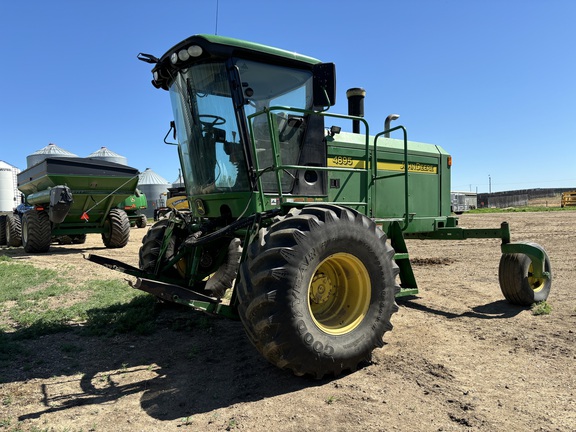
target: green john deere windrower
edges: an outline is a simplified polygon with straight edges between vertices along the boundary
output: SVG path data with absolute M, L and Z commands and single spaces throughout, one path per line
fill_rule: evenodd
M 153 65 L 153 85 L 170 93 L 175 121 L 170 125 L 178 150 L 189 203 L 188 211 L 173 210 L 168 217 L 152 225 L 142 242 L 138 269 L 107 258 L 92 255 L 88 259 L 138 277 L 134 286 L 167 301 L 182 303 L 217 314 L 240 318 L 251 342 L 268 361 L 295 374 L 321 377 L 355 369 L 383 344 L 383 334 L 392 328 L 391 315 L 398 309 L 394 297 L 418 293 L 405 238 L 448 240 L 475 238 L 502 238 L 499 284 L 505 297 L 512 303 L 527 305 L 547 298 L 552 278 L 549 260 L 543 248 L 533 243 L 512 243 L 507 223 L 492 229 L 463 229 L 450 211 L 451 156 L 438 146 L 408 141 L 404 126 L 389 127 L 395 116 L 388 116 L 384 131 L 371 135 L 363 113 L 363 89 L 349 89 L 349 115 L 339 115 L 326 112 L 335 102 L 335 65 L 273 47 L 217 36 L 199 35 L 183 40 L 160 58 L 140 53 L 139 58 Z M 221 300 L 228 289 L 232 289 L 229 303 Z

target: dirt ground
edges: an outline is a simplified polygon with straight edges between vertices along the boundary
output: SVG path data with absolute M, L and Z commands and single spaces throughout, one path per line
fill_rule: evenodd
M 295 377 L 268 364 L 248 342 L 240 322 L 206 316 L 202 312 L 165 309 L 158 315 L 158 330 L 151 336 L 86 337 L 71 331 L 30 340 L 33 358 L 18 358 L 2 376 L 10 378 L 0 386 L 0 431 L 221 431 L 226 430 L 265 431 L 576 431 L 576 294 L 573 286 L 576 274 L 576 211 L 562 212 L 462 215 L 459 224 L 467 228 L 497 228 L 504 219 L 510 222 L 513 241 L 528 240 L 541 244 L 548 251 L 554 276 L 550 298 L 551 314 L 535 316 L 529 308 L 513 306 L 504 301 L 498 285 L 499 240 L 407 242 L 420 288 L 419 296 L 399 300 L 400 310 L 393 317 L 394 330 L 385 335 L 385 347 L 374 352 L 373 363 L 350 375 L 319 381 Z M 133 229 L 128 247 L 120 250 L 103 249 L 99 235 L 90 235 L 85 245 L 54 246 L 49 254 L 26 256 L 21 249 L 0 250 L 16 259 L 39 266 L 65 266 L 81 279 L 125 277 L 82 259 L 82 252 L 99 254 L 137 265 L 137 252 L 146 229 Z M 194 323 L 188 331 L 176 330 L 174 323 L 184 317 Z M 81 348 L 70 353 L 54 348 L 65 345 Z

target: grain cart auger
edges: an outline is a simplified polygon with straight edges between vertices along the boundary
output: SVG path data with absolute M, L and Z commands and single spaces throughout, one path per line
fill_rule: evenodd
M 177 147 L 189 202 L 189 211 L 175 211 L 149 228 L 139 253 L 139 268 L 94 255 L 88 259 L 138 277 L 134 286 L 163 299 L 230 316 L 239 316 L 252 343 L 267 360 L 298 375 L 321 377 L 356 369 L 383 341 L 384 332 L 392 329 L 391 316 L 398 308 L 394 297 L 418 293 L 404 238 L 415 237 L 428 239 L 501 238 L 503 255 L 500 267 L 500 284 L 505 297 L 514 303 L 527 304 L 546 298 L 551 284 L 550 262 L 540 245 L 511 243 L 507 224 L 495 229 L 469 230 L 458 227 L 458 219 L 450 214 L 450 183 L 451 157 L 439 146 L 407 141 L 405 128 L 398 126 L 371 136 L 362 112 L 362 89 L 349 90 L 351 115 L 328 114 L 327 109 L 335 103 L 335 65 L 283 50 L 219 36 L 192 36 L 172 48 L 160 58 L 140 53 L 138 58 L 153 65 L 153 85 L 170 93 L 174 118 L 171 128 Z M 336 123 L 352 124 L 352 132 L 345 132 Z M 220 300 L 228 289 L 232 289 L 229 304 Z M 389 138 L 390 131 L 403 135 L 401 139 Z

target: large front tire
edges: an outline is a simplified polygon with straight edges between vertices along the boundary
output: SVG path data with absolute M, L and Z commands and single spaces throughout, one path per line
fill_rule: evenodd
M 51 225 L 48 214 L 46 211 L 29 210 L 22 216 L 22 225 L 21 238 L 24 249 L 27 253 L 44 253 L 49 251 L 51 240 Z
M 533 276 L 532 264 L 531 260 L 527 255 L 519 253 L 512 254 L 503 254 L 500 260 L 499 269 L 499 281 L 502 292 L 504 296 L 510 303 L 523 306 L 529 306 L 537 302 L 545 301 L 549 294 L 552 282 L 552 272 L 550 262 L 547 254 L 545 253 L 544 271 L 549 273 L 549 278 L 537 278 Z M 545 252 L 541 246 L 535 243 L 528 243 L 531 245 L 540 249 Z
M 139 268 L 145 272 L 155 274 L 157 268 L 159 269 L 166 265 L 173 256 L 176 251 L 176 235 L 174 231 L 169 241 L 166 252 L 161 259 L 160 265 L 158 262 L 166 230 L 170 222 L 168 219 L 164 219 L 152 225 L 152 226 L 145 235 L 142 240 L 142 245 L 139 251 Z M 174 278 L 181 278 L 185 275 L 186 267 L 186 259 L 182 258 L 172 267 L 163 273 L 163 276 Z
M 21 246 L 21 221 L 19 215 L 9 214 L 6 217 L 6 243 L 8 246 L 15 247 Z
M 0 246 L 2 245 L 6 245 L 6 215 L 0 215 Z
M 112 209 L 109 214 L 104 224 L 104 231 L 102 234 L 102 238 L 104 245 L 108 248 L 121 248 L 125 247 L 129 240 L 130 232 L 130 222 L 126 213 L 120 209 Z
M 319 205 L 292 211 L 287 217 L 260 231 L 258 239 L 248 246 L 248 255 L 240 270 L 241 277 L 238 292 L 240 316 L 250 340 L 266 359 L 280 368 L 290 369 L 297 375 L 309 375 L 320 378 L 326 375 L 337 375 L 347 370 L 356 370 L 359 364 L 370 359 L 373 349 L 383 346 L 383 334 L 392 328 L 390 317 L 398 308 L 395 302 L 395 295 L 400 289 L 396 281 L 399 270 L 394 261 L 394 250 L 386 241 L 386 234 L 368 218 L 350 209 L 331 205 Z

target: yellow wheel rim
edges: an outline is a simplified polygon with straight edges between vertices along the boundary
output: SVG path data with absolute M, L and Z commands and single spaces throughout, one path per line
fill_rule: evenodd
M 527 277 L 529 285 L 532 289 L 534 292 L 538 292 L 542 290 L 544 288 L 546 280 L 545 278 L 537 278 L 533 276 L 533 267 L 531 263 L 529 266 L 528 273 L 528 277 Z
M 324 332 L 333 335 L 343 335 L 353 330 L 362 322 L 369 308 L 371 296 L 371 284 L 368 272 L 363 263 L 356 257 L 347 253 L 336 253 L 323 260 L 316 269 L 308 288 L 309 310 L 316 325 Z
M 183 258 L 181 259 L 175 263 L 175 266 L 180 276 L 183 278 L 185 277 L 186 273 L 187 262 L 185 258 Z

